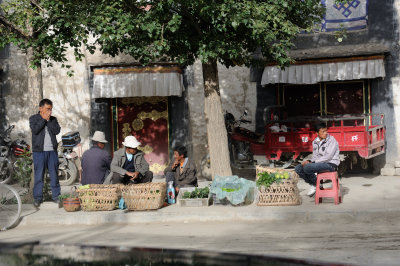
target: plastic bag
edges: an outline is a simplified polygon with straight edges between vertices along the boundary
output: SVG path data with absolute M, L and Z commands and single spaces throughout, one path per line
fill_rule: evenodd
M 216 194 L 216 198 L 220 200 L 226 198 L 230 203 L 234 205 L 238 205 L 242 203 L 248 204 L 254 202 L 254 193 L 256 185 L 254 181 L 250 181 L 243 178 L 239 178 L 238 176 L 215 176 L 215 177 L 211 185 L 210 192 Z
M 127 207 L 123 198 L 121 197 L 120 201 L 119 202 L 119 207 L 118 205 L 119 209 L 123 210 L 127 208 Z

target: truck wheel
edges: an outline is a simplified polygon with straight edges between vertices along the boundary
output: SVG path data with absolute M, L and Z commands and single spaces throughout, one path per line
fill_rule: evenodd
M 59 169 L 59 182 L 61 186 L 66 186 L 70 185 L 74 183 L 78 175 L 78 170 L 75 164 L 72 160 L 67 160 L 67 164 L 61 169 Z
M 338 167 L 338 171 L 337 169 L 338 175 L 339 177 L 343 177 L 341 176 L 347 171 L 349 163 L 349 160 L 345 159 L 346 160 L 341 161 Z

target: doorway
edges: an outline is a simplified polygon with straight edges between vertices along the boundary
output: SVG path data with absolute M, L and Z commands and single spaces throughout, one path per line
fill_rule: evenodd
M 168 101 L 168 97 L 133 97 L 129 98 L 118 98 L 112 100 L 112 124 L 111 131 L 113 135 L 113 152 L 122 147 L 122 143 L 125 137 L 131 135 L 135 136 L 141 144 L 138 149 L 144 152 L 146 161 L 150 164 L 150 170 L 156 176 L 163 175 L 163 170 L 167 167 L 169 159 L 169 128 Z

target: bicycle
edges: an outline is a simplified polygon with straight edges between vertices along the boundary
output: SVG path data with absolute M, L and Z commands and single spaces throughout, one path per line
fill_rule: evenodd
M 4 231 L 13 227 L 17 224 L 20 219 L 22 208 L 22 202 L 17 190 L 9 185 L 0 183 L 0 231 Z

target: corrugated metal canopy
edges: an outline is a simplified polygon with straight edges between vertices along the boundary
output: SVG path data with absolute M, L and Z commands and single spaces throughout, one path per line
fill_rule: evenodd
M 261 85 L 281 83 L 296 84 L 314 84 L 321 82 L 343 80 L 350 80 L 380 78 L 385 78 L 385 72 L 383 56 L 375 56 L 377 57 L 341 59 L 328 61 L 326 60 L 315 60 L 307 62 L 299 62 L 284 69 L 282 69 L 274 65 L 265 67 L 263 73 L 261 81 Z
M 147 67 L 118 67 L 98 68 L 94 69 L 93 88 L 91 94 L 93 98 L 111 98 L 134 97 L 168 96 L 181 96 L 184 89 L 183 83 L 182 70 L 179 66 L 149 66 Z

